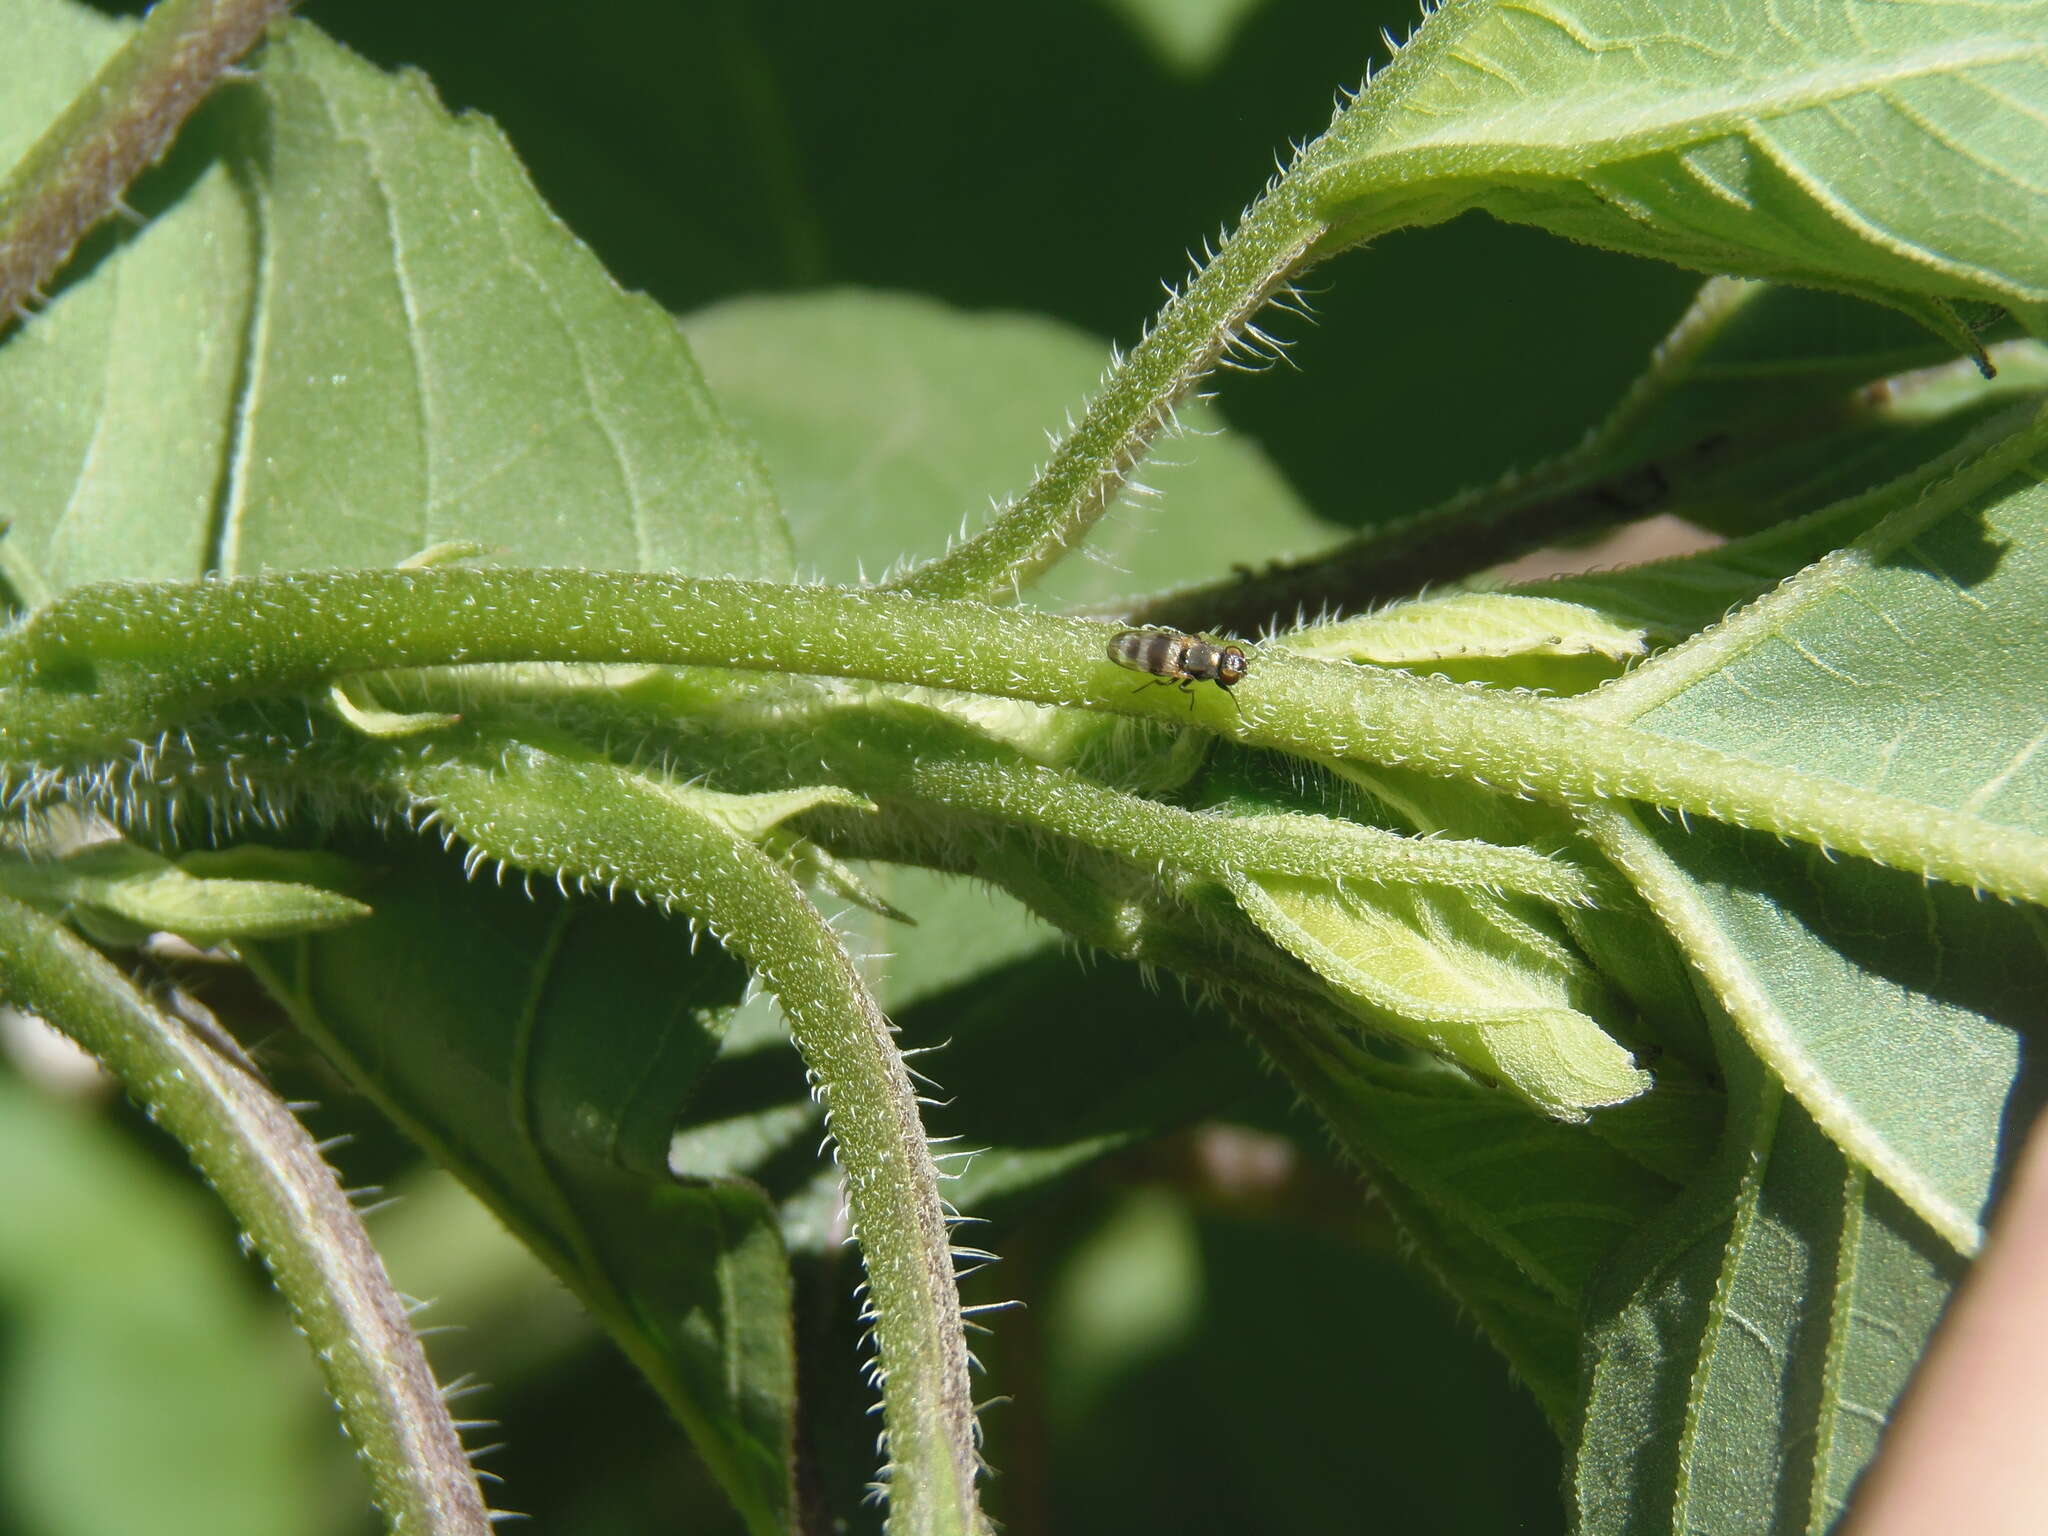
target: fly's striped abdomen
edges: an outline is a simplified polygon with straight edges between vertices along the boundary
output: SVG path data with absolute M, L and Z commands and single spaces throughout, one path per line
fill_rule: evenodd
M 1187 676 L 1183 666 L 1183 659 L 1187 651 L 1200 643 L 1187 636 L 1166 630 L 1129 630 L 1118 634 L 1109 642 L 1108 653 L 1111 660 L 1124 667 L 1170 681 L 1181 680 Z

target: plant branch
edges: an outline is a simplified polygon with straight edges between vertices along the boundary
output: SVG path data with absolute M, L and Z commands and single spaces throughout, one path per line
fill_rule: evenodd
M 1256 314 L 1302 265 L 1325 226 L 1289 176 L 1283 175 L 1247 213 L 1242 223 L 1183 290 L 1175 293 L 1128 357 L 1115 357 L 1096 397 L 1057 443 L 1052 457 L 1024 492 L 1001 508 L 990 525 L 969 541 L 885 584 L 891 589 L 929 596 L 1007 600 L 1058 561 L 1110 507 L 1156 436 L 1172 424 L 1177 403 L 1231 350 Z M 1259 348 L 1270 351 L 1279 344 L 1258 336 Z
M 291 0 L 162 0 L 0 184 L 0 330 L 52 278 L 87 232 L 121 205 L 121 194 L 134 178 L 163 154 L 181 124 L 241 56 L 290 8 Z
M 1562 905 L 1583 905 L 1592 902 L 1592 882 L 1575 867 L 1531 850 L 1463 840 L 1418 838 L 1383 829 L 1307 813 L 1259 814 L 1190 811 L 1098 785 L 1074 773 L 970 744 L 949 741 L 943 749 L 891 736 L 864 720 L 858 743 L 850 750 L 825 749 L 836 779 L 872 797 L 900 796 L 1063 836 L 1125 857 L 1144 868 L 1166 863 L 1218 880 L 1249 870 L 1314 879 L 1428 883 L 1512 890 Z
M 977 1508 L 974 1414 L 947 1217 L 911 1082 L 887 1022 L 836 933 L 773 857 L 693 807 L 686 793 L 605 762 L 509 745 L 459 756 L 444 753 L 396 771 L 410 794 L 485 858 L 601 888 L 622 887 L 664 908 L 685 912 L 744 962 L 779 1001 L 824 1107 L 845 1175 L 845 1198 L 864 1261 L 889 1455 L 890 1531 L 917 1536 L 975 1536 L 986 1529 Z
M 395 1532 L 417 1536 L 482 1536 L 490 1527 L 485 1502 L 407 1316 L 356 1213 L 305 1129 L 251 1069 L 224 1056 L 181 1021 L 154 1007 L 114 965 L 52 918 L 0 896 L 0 997 L 49 1021 L 104 1063 L 162 1127 L 181 1143 L 253 1241 L 311 1344 L 351 1437 L 365 1454 L 376 1500 Z
M 1352 758 L 1452 777 L 1568 806 L 1621 797 L 1790 837 L 2009 897 L 2048 901 L 2048 836 L 1639 729 L 1525 694 L 1460 686 L 1363 665 L 1321 662 L 1261 647 L 1232 707 L 1210 688 L 1185 707 L 1174 689 L 1133 690 L 1104 652 L 1112 628 L 1073 619 L 881 592 L 577 570 L 438 570 L 293 573 L 178 584 L 81 587 L 0 638 L 0 721 L 6 721 L 0 800 L 20 795 L 71 759 L 128 752 L 221 701 L 267 693 L 308 692 L 347 672 L 499 661 L 653 662 L 865 677 L 1196 723 L 1242 742 L 1306 756 Z M 1969 476 L 1936 489 L 1964 497 Z

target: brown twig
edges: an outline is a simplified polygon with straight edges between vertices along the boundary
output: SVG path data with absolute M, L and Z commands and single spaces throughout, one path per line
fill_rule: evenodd
M 290 8 L 291 0 L 167 0 L 155 8 L 0 184 L 0 329 L 22 314 L 90 230 L 121 205 L 121 195 L 136 176 L 162 156 L 181 124 L 242 55 Z

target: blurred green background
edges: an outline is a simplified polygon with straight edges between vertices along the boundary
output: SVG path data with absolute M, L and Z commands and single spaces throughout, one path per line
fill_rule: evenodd
M 505 128 L 549 202 L 621 279 L 683 314 L 734 296 L 849 285 L 919 292 L 968 309 L 1047 313 L 1128 345 L 1201 242 L 1232 221 L 1287 147 L 1326 124 L 1333 99 L 1417 19 L 1413 5 L 1291 0 L 1054 0 L 1024 8 L 620 0 L 572 8 L 529 0 L 314 0 L 303 13 L 379 63 L 423 69 L 451 107 L 487 112 Z M 1005 1223 L 974 1299 L 1023 1298 L 981 1345 L 990 1409 L 991 1510 L 1014 1536 L 1125 1531 L 1490 1533 L 1558 1529 L 1558 1449 L 1532 1404 L 1452 1307 L 1401 1263 L 1393 1236 L 1246 1052 L 1242 1100 L 1211 1106 L 1211 1125 L 1108 1161 Z M 33 1090 L 11 1058 L 0 1070 L 0 1255 L 0 1532 L 37 1536 L 371 1531 L 360 1480 L 278 1305 L 178 1153 L 114 1099 Z M 1297 367 L 1222 377 L 1221 408 L 1323 517 L 1355 526 L 1398 514 L 1575 441 L 1637 369 L 1692 292 L 1691 276 L 1471 218 L 1348 255 L 1312 276 L 1316 325 L 1278 316 Z M 358 1138 L 335 1154 L 349 1181 L 403 1196 L 371 1221 L 402 1289 L 426 1299 L 440 1373 L 480 1383 L 461 1403 L 503 1484 L 494 1500 L 565 1536 L 733 1528 L 651 1394 L 469 1198 L 413 1157 L 281 1034 L 265 1055 L 288 1095 L 319 1100 L 314 1133 Z M 1071 985 L 1104 1026 L 1227 1037 L 1220 1024 L 1108 965 Z M 999 973 L 902 1021 L 942 1039 L 963 1010 L 1043 1006 Z M 843 1310 L 841 1276 L 824 1276 L 822 1308 Z M 833 1392 L 862 1407 L 850 1360 Z

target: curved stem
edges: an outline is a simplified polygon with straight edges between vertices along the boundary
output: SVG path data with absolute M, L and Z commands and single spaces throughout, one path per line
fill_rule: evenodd
M 0 329 L 53 276 L 86 233 L 120 205 L 120 195 L 138 174 L 162 155 L 181 124 L 238 58 L 258 41 L 270 24 L 290 9 L 291 0 L 163 0 L 0 184 Z
M 154 1007 L 114 965 L 52 918 L 0 896 L 0 998 L 38 1014 L 92 1053 L 187 1151 L 259 1251 L 312 1347 L 352 1439 L 365 1453 L 376 1499 L 394 1532 L 417 1536 L 481 1536 L 490 1529 L 486 1505 L 415 1334 L 353 1207 L 303 1127 L 253 1071 L 221 1054 L 184 1023 Z
M 845 1173 L 845 1198 L 864 1261 L 889 1455 L 890 1530 L 915 1536 L 975 1536 L 986 1529 L 977 1508 L 974 1413 L 946 1212 L 910 1078 L 882 1013 L 838 936 L 783 868 L 749 841 L 692 808 L 687 794 L 609 763 L 561 756 L 532 747 L 508 746 L 487 757 L 438 755 L 398 770 L 399 784 L 484 857 L 600 887 L 618 886 L 700 922 L 777 996 L 817 1090 Z
M 1055 563 L 1108 509 L 1155 437 L 1172 423 L 1177 402 L 1222 359 L 1258 312 L 1300 267 L 1326 227 L 1294 183 L 1283 176 L 1248 212 L 1240 226 L 1184 289 L 1174 294 L 1128 358 L 1117 358 L 1079 423 L 1071 426 L 1026 491 L 1003 507 L 989 526 L 969 541 L 887 583 L 888 588 L 934 597 L 1009 598 Z M 1277 345 L 1261 336 L 1262 348 Z

